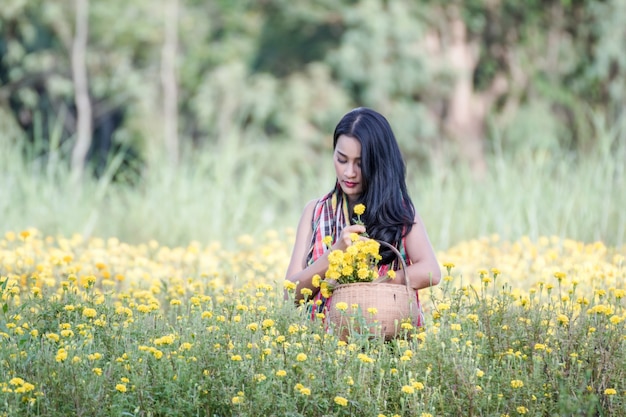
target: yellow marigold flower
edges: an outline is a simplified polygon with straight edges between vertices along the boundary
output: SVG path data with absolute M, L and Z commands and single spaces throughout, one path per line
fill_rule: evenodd
M 308 288 L 302 288 L 300 292 L 305 298 L 310 298 L 308 297 L 312 296 L 312 290 Z
M 57 362 L 62 362 L 66 360 L 68 356 L 68 355 L 67 351 L 63 348 L 60 348 L 57 353 L 55 357 L 55 358 Z
M 415 390 L 414 389 L 411 385 L 404 385 L 401 390 L 403 393 L 408 394 L 413 394 Z
M 569 319 L 566 315 L 562 314 L 559 314 L 557 317 L 557 319 L 558 323 L 565 326 L 566 325 L 569 323 Z
M 296 356 L 296 360 L 299 362 L 303 362 L 307 360 L 307 355 L 304 353 L 300 353 Z
M 328 298 L 330 298 L 332 294 L 332 292 L 326 282 L 322 282 L 320 289 L 320 291 L 323 297 Z
M 297 286 L 296 283 L 286 280 L 285 280 L 283 285 L 286 290 L 291 291 L 295 290 Z
M 100 376 L 101 376 L 103 372 L 101 368 L 95 367 L 97 368 L 92 368 L 92 371 L 95 375 Z
M 534 347 L 535 350 L 544 350 L 546 349 L 546 345 L 545 344 L 537 343 L 536 343 Z
M 415 381 L 410 385 L 416 390 L 423 390 L 424 388 L 424 384 L 420 382 Z
M 287 373 L 286 371 L 281 369 L 281 370 L 276 371 L 276 376 L 280 377 L 284 377 L 288 374 Z
M 617 391 L 615 389 L 611 388 L 606 388 L 604 392 L 605 395 L 616 395 L 617 393 Z
M 524 385 L 523 381 L 519 380 L 512 380 L 511 383 L 511 387 L 514 388 L 522 388 Z
M 9 383 L 10 385 L 19 386 L 23 385 L 25 382 L 22 378 L 16 377 L 9 380 Z
M 560 282 L 566 277 L 566 274 L 563 272 L 556 272 L 552 275 Z
M 362 267 L 357 270 L 357 275 L 361 280 L 365 280 L 371 277 L 371 269 L 368 267 Z
M 348 405 L 348 401 L 346 398 L 339 396 L 335 396 L 334 398 L 334 402 L 339 405 L 344 407 Z
M 127 392 L 127 388 L 125 384 L 116 384 L 115 388 L 118 392 L 123 393 Z
M 378 309 L 374 307 L 369 307 L 367 310 L 368 313 L 373 316 L 377 314 L 378 313 Z
M 450 262 L 445 262 L 442 264 L 444 268 L 449 269 L 451 269 L 455 267 L 455 264 Z
M 624 320 L 623 318 L 617 315 L 614 315 L 609 319 L 612 324 L 616 325 L 620 323 L 620 322 Z
M 346 311 L 348 308 L 348 304 L 345 302 L 338 302 L 335 306 L 336 309 L 340 311 Z
M 350 239 L 353 243 L 358 241 L 359 239 L 359 235 L 356 233 L 351 233 L 350 235 Z
M 251 331 L 257 331 L 258 329 L 258 323 L 251 323 L 247 325 L 247 329 Z
M 240 355 L 232 355 L 231 358 L 232 361 L 242 361 L 242 356 Z
M 236 396 L 232 398 L 232 404 L 239 404 L 243 403 L 244 399 L 245 398 L 238 396 Z
M 321 283 L 321 278 L 319 274 L 315 274 L 312 278 L 312 283 L 313 287 L 318 288 L 320 287 Z
M 396 277 L 396 271 L 390 269 L 387 273 L 387 276 L 392 280 L 394 280 Z
M 84 317 L 89 318 L 94 318 L 97 316 L 97 312 L 95 309 L 91 308 L 84 308 L 82 314 Z
M 366 208 L 364 204 L 356 204 L 354 208 L 354 212 L 355 214 L 360 216 L 360 215 L 364 214 Z
M 357 355 L 357 357 L 361 362 L 366 363 L 373 363 L 374 361 L 374 359 L 365 354 L 361 353 Z
M 326 236 L 323 238 L 323 242 L 325 246 L 330 247 L 332 244 L 332 240 L 333 240 L 332 236 Z
M 264 329 L 268 329 L 274 326 L 275 323 L 274 320 L 270 319 L 266 319 L 262 321 L 262 328 Z
M 413 325 L 411 323 L 407 322 L 403 322 L 401 325 L 401 328 L 404 330 L 411 330 L 413 329 Z
M 440 303 L 437 305 L 437 309 L 441 311 L 449 310 L 450 309 L 450 305 L 446 303 Z
M 173 344 L 175 340 L 175 336 L 171 334 L 170 335 L 166 335 L 160 338 L 158 338 L 154 340 L 154 344 L 157 346 L 164 345 L 169 345 Z
M 526 407 L 522 406 L 518 406 L 516 409 L 516 411 L 520 414 L 525 414 L 529 411 L 528 410 Z
M 27 382 L 24 382 L 21 386 L 15 389 L 15 392 L 18 393 L 27 393 L 34 390 L 35 388 L 36 387 L 32 384 Z

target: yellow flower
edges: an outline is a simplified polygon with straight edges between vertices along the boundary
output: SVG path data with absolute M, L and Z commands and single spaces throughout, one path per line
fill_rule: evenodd
M 95 375 L 100 376 L 101 376 L 103 371 L 102 370 L 101 368 L 93 368 L 92 371 Z
M 413 394 L 414 392 L 414 388 L 410 385 L 404 385 L 401 390 L 403 393 L 408 394 Z
M 323 242 L 325 246 L 330 247 L 332 244 L 332 236 L 326 236 L 323 238 Z
M 296 356 L 296 360 L 299 362 L 303 362 L 307 360 L 307 355 L 304 353 L 300 353 Z
M 313 287 L 318 288 L 320 287 L 321 282 L 321 278 L 319 274 L 315 274 L 312 278 L 312 283 Z
M 123 393 L 127 392 L 127 388 L 125 384 L 117 384 L 115 387 L 115 388 L 118 392 Z
M 95 309 L 91 308 L 84 308 L 82 314 L 84 317 L 89 318 L 95 318 L 97 315 L 97 313 Z
M 339 405 L 344 407 L 348 405 L 348 400 L 345 398 L 340 396 L 337 396 L 334 398 L 334 402 Z
M 287 373 L 286 371 L 281 369 L 281 370 L 276 371 L 276 376 L 280 377 L 284 377 L 288 374 Z
M 348 307 L 348 304 L 345 302 L 338 302 L 335 306 L 336 309 L 340 311 L 346 311 Z
M 514 388 L 522 388 L 524 385 L 523 381 L 519 380 L 512 380 L 511 383 L 511 387 Z
M 423 383 L 419 382 L 414 382 L 411 384 L 414 389 L 419 390 L 423 390 L 424 388 L 424 387 Z
M 284 282 L 284 289 L 291 291 L 295 290 L 297 286 L 296 283 L 286 280 Z
M 528 410 L 526 407 L 522 406 L 518 406 L 516 409 L 516 411 L 520 414 L 525 414 L 529 411 Z
M 557 319 L 558 323 L 564 326 L 568 324 L 569 323 L 569 319 L 566 315 L 562 314 L 557 315 Z
M 359 216 L 363 214 L 364 214 L 366 206 L 362 204 L 357 204 L 354 208 L 354 213 Z
M 605 395 L 616 395 L 617 393 L 617 391 L 615 389 L 611 388 L 606 388 L 604 392 Z
M 63 348 L 60 348 L 57 353 L 55 358 L 57 362 L 62 362 L 66 360 L 68 356 L 68 355 L 67 351 Z

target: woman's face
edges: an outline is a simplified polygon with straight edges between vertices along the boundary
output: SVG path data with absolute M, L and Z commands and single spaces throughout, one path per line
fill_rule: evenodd
M 337 140 L 334 152 L 334 164 L 337 178 L 343 191 L 352 203 L 363 193 L 363 188 L 361 170 L 361 144 L 357 139 L 351 136 L 340 135 Z

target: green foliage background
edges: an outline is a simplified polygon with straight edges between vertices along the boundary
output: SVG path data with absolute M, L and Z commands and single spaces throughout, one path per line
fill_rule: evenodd
M 232 242 L 241 234 L 295 225 L 304 203 L 331 188 L 330 137 L 337 120 L 350 108 L 363 105 L 376 108 L 389 117 L 408 162 L 410 188 L 435 244 L 443 249 L 460 240 L 497 232 L 506 238 L 555 234 L 589 241 L 600 239 L 615 246 L 625 243 L 626 222 L 619 198 L 624 195 L 626 59 L 622 52 L 626 37 L 626 5 L 618 0 L 483 1 L 385 1 L 381 0 L 292 2 L 279 0 L 247 1 L 146 0 L 90 2 L 87 68 L 96 129 L 88 158 L 91 175 L 78 184 L 71 181 L 69 162 L 75 139 L 75 111 L 71 59 L 75 3 L 62 0 L 5 0 L 0 11 L 0 182 L 0 230 L 15 230 L 33 226 L 51 234 L 80 232 L 87 235 L 116 236 L 132 242 L 156 239 L 166 244 L 181 244 L 191 240 Z M 180 158 L 173 163 L 164 155 L 162 71 L 166 21 L 175 18 L 164 11 L 173 5 L 178 7 L 176 72 Z M 480 126 L 482 134 L 474 138 L 448 130 L 451 107 L 461 74 L 447 58 L 456 45 L 472 53 L 470 104 L 464 107 Z M 471 138 L 479 145 L 487 171 L 478 175 L 465 148 Z M 466 36 L 455 45 L 454 25 L 462 21 Z M 487 114 L 475 115 L 485 105 Z

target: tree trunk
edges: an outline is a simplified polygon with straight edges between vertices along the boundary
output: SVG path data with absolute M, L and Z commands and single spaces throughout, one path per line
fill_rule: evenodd
M 75 32 L 72 47 L 72 72 L 74 84 L 76 110 L 77 114 L 76 131 L 76 140 L 73 148 L 71 164 L 72 176 L 77 180 L 81 178 L 84 172 L 87 154 L 91 145 L 92 137 L 92 111 L 88 88 L 88 83 L 86 63 L 86 55 L 88 32 L 88 25 L 89 5 L 88 0 L 76 0 Z
M 178 91 L 176 71 L 176 62 L 178 38 L 178 0 L 169 0 L 168 5 L 165 10 L 165 37 L 161 55 L 161 80 L 163 91 L 164 139 L 166 152 L 171 163 L 174 165 L 178 164 L 179 155 L 178 118 Z

